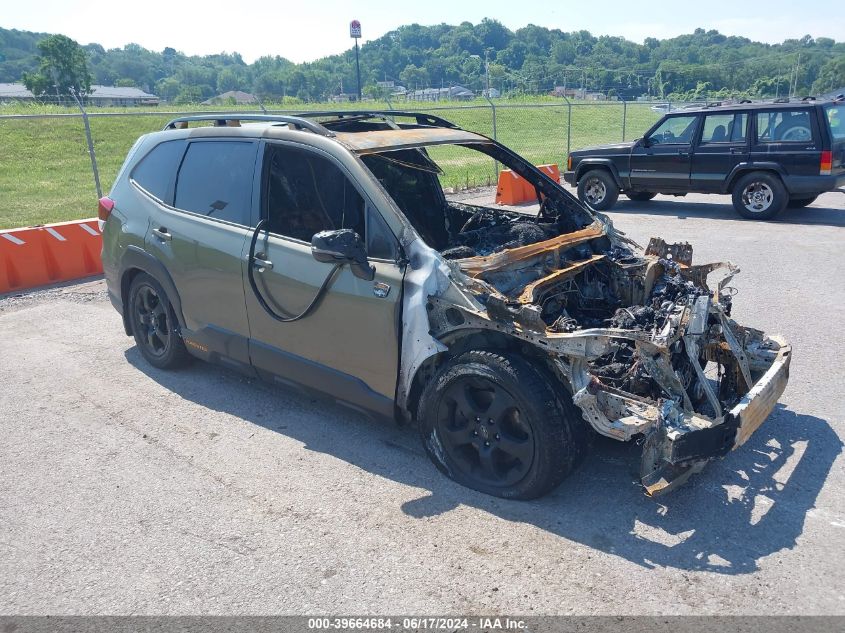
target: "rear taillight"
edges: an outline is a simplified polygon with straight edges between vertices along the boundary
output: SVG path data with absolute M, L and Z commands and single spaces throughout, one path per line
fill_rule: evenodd
M 114 201 L 107 197 L 101 197 L 98 202 L 98 216 L 99 220 L 105 222 L 110 215 L 114 207 Z
M 831 175 L 832 171 L 832 151 L 822 151 L 821 155 L 820 166 L 820 175 Z

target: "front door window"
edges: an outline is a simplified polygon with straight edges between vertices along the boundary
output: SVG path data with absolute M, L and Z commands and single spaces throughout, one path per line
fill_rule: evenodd
M 654 132 L 649 135 L 648 140 L 650 145 L 690 144 L 695 126 L 697 116 L 672 116 L 663 121 Z

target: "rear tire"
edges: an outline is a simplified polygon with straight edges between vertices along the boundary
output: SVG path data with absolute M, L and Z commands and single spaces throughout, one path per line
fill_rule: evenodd
M 156 279 L 145 273 L 139 273 L 132 281 L 129 289 L 127 307 L 131 329 L 139 350 L 149 364 L 161 369 L 174 369 L 185 366 L 191 359 L 178 329 L 178 325 L 173 308 L 163 288 Z
M 587 426 L 567 392 L 542 371 L 522 358 L 511 354 L 489 351 L 471 351 L 451 360 L 425 386 L 418 409 L 419 429 L 425 450 L 440 471 L 462 485 L 498 497 L 523 500 L 540 497 L 557 487 L 582 459 L 588 444 Z
M 789 199 L 787 191 L 779 178 L 770 172 L 751 172 L 739 178 L 733 187 L 732 196 L 733 205 L 736 211 L 745 218 L 757 220 L 766 220 L 771 219 L 784 210 Z
M 786 207 L 796 209 L 805 207 L 813 203 L 818 197 L 818 195 L 807 197 L 798 197 L 790 198 Z
M 625 192 L 625 194 L 630 200 L 639 202 L 643 202 L 648 201 L 654 198 L 657 194 L 653 192 L 648 192 L 632 191 L 630 192 Z
M 619 189 L 612 175 L 607 171 L 603 169 L 595 169 L 588 172 L 582 176 L 578 183 L 578 196 L 580 200 L 596 210 L 602 211 L 610 208 L 616 203 L 619 193 Z

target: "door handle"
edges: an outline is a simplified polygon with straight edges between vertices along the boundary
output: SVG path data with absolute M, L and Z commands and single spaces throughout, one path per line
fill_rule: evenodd
M 681 156 L 687 156 L 689 155 L 689 151 L 684 151 L 686 150 L 679 149 L 678 151 L 678 155 Z
M 263 253 L 258 253 L 252 260 L 252 267 L 259 272 L 263 272 L 265 270 L 273 270 L 273 265 L 272 261 L 267 260 L 263 259 L 264 255 Z
M 172 241 L 172 236 L 165 227 L 161 227 L 156 229 L 156 228 L 152 229 L 152 233 L 159 239 L 162 241 Z

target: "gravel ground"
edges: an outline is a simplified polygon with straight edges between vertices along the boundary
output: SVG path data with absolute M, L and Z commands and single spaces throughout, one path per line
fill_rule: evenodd
M 779 222 L 755 223 L 737 219 L 725 198 L 692 195 L 682 200 L 660 196 L 650 203 L 620 202 L 611 215 L 619 227 L 644 245 L 651 234 L 695 243 L 697 262 L 728 258 L 741 266 L 734 314 L 738 321 L 787 335 L 795 347 L 791 382 L 775 413 L 742 449 L 711 465 L 679 491 L 655 501 L 645 498 L 636 484 L 638 447 L 599 440 L 587 462 L 553 494 L 534 502 L 506 502 L 472 492 L 438 475 L 410 430 L 367 420 L 338 407 L 203 363 L 172 374 L 145 365 L 97 280 L 0 300 L 0 614 L 229 614 L 400 613 L 627 614 L 845 614 L 845 476 L 841 454 L 845 427 L 843 335 L 838 316 L 845 299 L 845 195 L 828 193 L 807 210 L 786 212 Z

